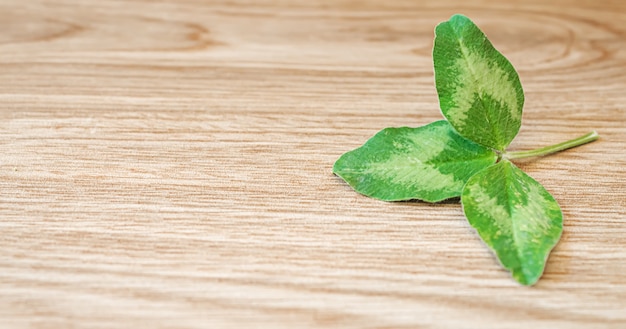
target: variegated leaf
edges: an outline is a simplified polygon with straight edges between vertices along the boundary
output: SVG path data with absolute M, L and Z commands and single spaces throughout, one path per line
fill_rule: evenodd
M 494 151 L 465 139 L 457 134 L 448 122 L 442 120 L 417 128 L 386 128 L 377 134 L 360 147 L 341 156 L 336 162 L 333 169 L 334 173 L 341 177 L 358 192 L 368 196 L 387 201 L 417 199 L 433 202 L 459 196 L 467 179 L 477 172 L 495 163 L 497 157 Z
M 442 113 L 460 135 L 480 144 L 503 152 L 517 134 L 520 128 L 524 98 L 522 87 L 517 73 L 509 61 L 495 49 L 480 29 L 468 18 L 462 15 L 454 15 L 447 21 L 436 26 L 433 53 L 436 86 Z
M 512 272 L 512 276 L 519 282 L 525 285 L 532 285 L 539 279 L 543 272 L 548 255 L 560 238 L 562 230 L 562 214 L 558 204 L 545 188 L 510 162 L 505 159 L 498 163 L 476 174 L 469 179 L 462 192 L 462 201 L 464 212 L 470 224 L 475 228 L 482 239 L 496 254 L 503 266 Z

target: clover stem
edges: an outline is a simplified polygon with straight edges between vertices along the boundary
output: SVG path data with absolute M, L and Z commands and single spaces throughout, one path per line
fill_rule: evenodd
M 503 157 L 507 159 L 517 159 L 533 157 L 542 156 L 546 155 L 571 148 L 578 146 L 597 140 L 599 136 L 596 131 L 592 131 L 592 132 L 574 139 L 568 141 L 553 145 L 532 150 L 507 152 L 503 154 Z

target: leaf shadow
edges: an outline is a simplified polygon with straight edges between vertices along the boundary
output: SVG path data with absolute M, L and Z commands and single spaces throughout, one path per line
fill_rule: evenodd
M 460 197 L 454 197 L 452 198 L 451 198 L 436 202 L 430 202 L 417 199 L 408 200 L 396 201 L 391 201 L 395 203 L 414 204 L 420 204 L 437 206 L 438 205 L 448 205 L 453 204 L 455 205 L 460 204 Z

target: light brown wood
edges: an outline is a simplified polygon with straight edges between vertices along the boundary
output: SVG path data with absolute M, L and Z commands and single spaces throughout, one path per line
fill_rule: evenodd
M 166 1 L 28 1 L 4 0 L 0 5 L 0 328 L 315 328 L 626 328 L 626 1 L 512 1 L 508 2 L 331 0 L 315 1 L 172 0 Z M 550 257 L 544 277 L 532 289 L 515 284 L 464 219 L 458 200 L 436 204 L 418 202 L 386 203 L 360 196 L 330 172 L 334 160 L 386 126 L 422 125 L 441 118 L 434 86 L 431 53 L 434 26 L 458 11 L 472 17 L 519 71 L 526 93 L 523 128 L 511 148 L 529 149 L 573 138 L 596 129 L 602 137 L 597 142 L 544 158 L 517 163 L 555 196 L 564 211 L 564 235 Z

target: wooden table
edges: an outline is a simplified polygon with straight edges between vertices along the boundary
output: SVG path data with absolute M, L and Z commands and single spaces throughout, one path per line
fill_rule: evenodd
M 178 0 L 160 1 L 4 0 L 0 5 L 0 328 L 15 328 L 626 328 L 626 1 L 517 1 L 503 2 L 331 0 L 309 1 Z M 528 149 L 563 141 L 596 129 L 602 137 L 597 142 L 544 158 L 517 163 L 557 198 L 564 213 L 564 235 L 550 257 L 544 276 L 535 287 L 520 287 L 500 265 L 464 218 L 458 199 L 437 204 L 417 202 L 386 203 L 358 195 L 330 171 L 334 162 L 342 153 L 358 146 L 384 126 L 419 126 L 441 118 L 434 83 L 431 54 L 434 26 L 458 11 L 471 17 L 518 69 L 526 94 L 523 126 L 511 149 Z

